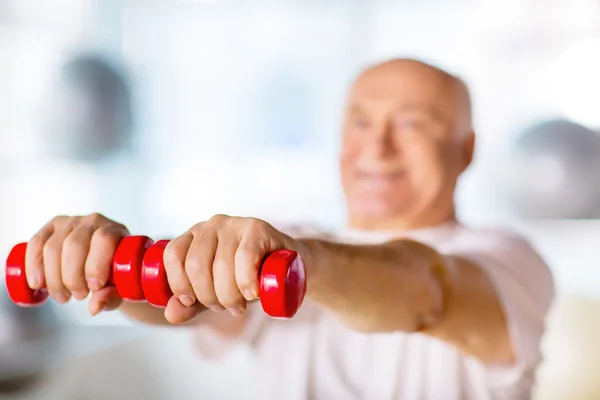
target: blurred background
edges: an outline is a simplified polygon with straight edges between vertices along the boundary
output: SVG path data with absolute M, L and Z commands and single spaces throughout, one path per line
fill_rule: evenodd
M 366 65 L 392 57 L 417 57 L 463 77 L 472 90 L 478 141 L 475 163 L 460 182 L 457 200 L 459 215 L 467 224 L 505 224 L 525 233 L 548 260 L 556 278 L 559 295 L 550 316 L 536 397 L 540 399 L 600 399 L 600 340 L 600 102 L 600 2 L 591 0 L 490 2 L 481 0 L 409 1 L 57 0 L 0 0 L 0 253 L 4 258 L 15 243 L 27 240 L 54 215 L 99 212 L 128 225 L 132 233 L 169 238 L 216 213 L 255 216 L 282 223 L 310 222 L 331 229 L 344 225 L 344 205 L 337 174 L 338 133 L 345 92 L 351 80 Z M 0 325 L 0 398 L 89 399 L 130 398 L 241 398 L 251 381 L 251 365 L 245 348 L 216 364 L 206 364 L 195 357 L 187 333 L 138 328 L 115 313 L 90 318 L 85 301 L 57 308 L 49 303 L 41 310 L 15 310 L 1 291 Z M 23 312 L 19 327 L 10 317 Z

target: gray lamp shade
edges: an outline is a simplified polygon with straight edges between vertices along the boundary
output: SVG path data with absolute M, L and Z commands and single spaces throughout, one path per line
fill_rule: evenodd
M 53 90 L 46 101 L 43 111 L 43 119 L 40 131 L 40 138 L 45 154 L 54 157 L 72 160 L 95 162 L 108 158 L 121 151 L 128 149 L 131 139 L 133 122 L 130 89 L 124 73 L 101 55 L 80 54 L 64 64 Z
M 589 219 L 600 218 L 600 135 L 592 130 L 572 122 L 563 120 L 552 120 L 538 123 L 521 132 L 512 144 L 508 157 L 503 165 L 504 187 L 510 210 L 516 216 L 522 218 L 555 219 Z

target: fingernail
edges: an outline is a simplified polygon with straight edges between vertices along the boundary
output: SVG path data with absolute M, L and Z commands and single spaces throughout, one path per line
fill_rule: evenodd
M 208 308 L 215 312 L 221 312 L 225 310 L 225 308 L 223 306 L 219 305 L 210 305 L 212 306 L 208 306 Z
M 61 304 L 63 304 L 67 302 L 69 298 L 65 295 L 62 293 L 56 293 L 54 297 L 57 302 Z
M 240 309 L 236 309 L 232 308 L 228 310 L 232 315 L 237 317 L 242 315 L 244 311 Z
M 255 295 L 253 290 L 249 289 L 245 289 L 243 292 L 243 294 L 246 300 L 251 301 L 255 299 L 256 295 Z
M 97 279 L 91 278 L 87 280 L 88 287 L 91 291 L 95 292 L 101 289 L 101 287 L 100 283 Z
M 106 303 L 102 302 L 99 302 L 98 305 L 98 307 L 93 311 L 91 313 L 92 316 L 95 316 L 106 309 Z
M 194 301 L 190 296 L 184 295 L 182 295 L 178 297 L 181 304 L 187 307 L 191 307 L 194 303 Z
M 89 293 L 85 292 L 79 291 L 81 292 L 73 292 L 73 297 L 77 300 L 82 300 L 86 298 L 88 294 Z

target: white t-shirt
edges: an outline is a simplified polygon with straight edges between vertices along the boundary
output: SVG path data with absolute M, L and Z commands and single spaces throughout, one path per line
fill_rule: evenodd
M 267 317 L 258 306 L 249 310 L 249 319 L 242 338 L 252 347 L 255 358 L 255 395 L 247 397 L 268 400 L 306 400 L 401 399 L 405 400 L 530 399 L 537 365 L 541 362 L 540 341 L 545 329 L 545 319 L 554 295 L 554 284 L 549 268 L 527 241 L 513 233 L 502 230 L 468 228 L 457 224 L 448 224 L 443 226 L 400 234 L 345 231 L 335 236 L 340 241 L 351 243 L 376 243 L 399 237 L 407 237 L 428 244 L 442 253 L 469 258 L 482 266 L 496 288 L 508 320 L 509 328 L 517 353 L 517 363 L 510 366 L 485 366 L 476 359 L 464 355 L 448 344 L 420 333 L 406 334 L 401 332 L 372 334 L 358 333 L 340 324 L 307 299 L 296 316 L 290 320 L 274 320 Z M 233 343 L 215 335 L 208 327 L 200 327 L 196 336 L 200 352 L 205 356 L 218 356 L 227 350 Z

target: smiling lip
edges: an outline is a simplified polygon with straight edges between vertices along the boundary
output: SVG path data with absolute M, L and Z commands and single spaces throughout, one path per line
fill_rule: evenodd
M 386 185 L 391 184 L 405 177 L 406 175 L 405 171 L 382 172 L 371 172 L 359 171 L 358 175 L 360 179 L 371 184 L 376 185 Z

